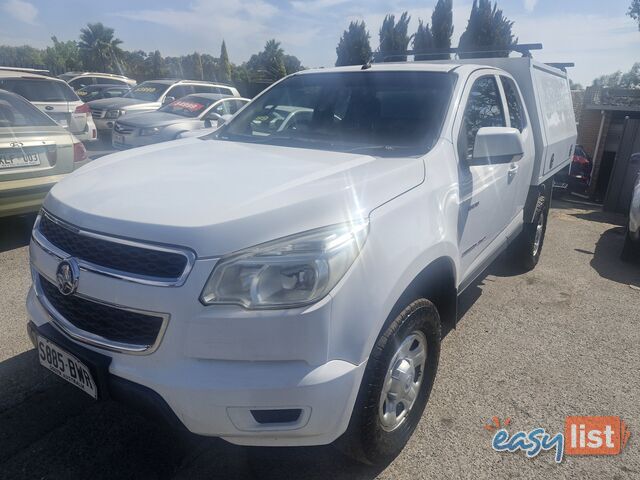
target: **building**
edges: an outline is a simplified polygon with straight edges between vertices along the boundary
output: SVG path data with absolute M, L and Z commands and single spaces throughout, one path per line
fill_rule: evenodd
M 597 87 L 588 87 L 584 92 L 572 92 L 578 125 L 578 142 L 593 159 L 593 167 L 590 188 L 590 194 L 598 201 L 603 201 L 605 210 L 624 212 L 628 209 L 633 181 L 640 166 L 630 164 L 631 153 L 640 152 L 640 89 L 625 89 Z

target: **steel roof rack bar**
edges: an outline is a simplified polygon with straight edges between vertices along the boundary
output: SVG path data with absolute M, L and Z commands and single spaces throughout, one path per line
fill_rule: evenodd
M 559 69 L 565 72 L 566 74 L 566 69 L 571 67 L 575 67 L 575 63 L 571 62 L 556 62 L 554 63 L 546 63 L 546 65 Z
M 541 50 L 543 47 L 541 43 L 533 43 L 529 44 L 515 44 L 502 48 L 497 48 L 492 46 L 486 47 L 477 47 L 472 50 L 468 50 L 458 47 L 453 48 L 431 49 L 424 51 L 409 50 L 400 52 L 392 52 L 383 54 L 378 51 L 373 54 L 373 62 L 395 61 L 406 61 L 406 56 L 419 56 L 425 59 L 436 57 L 446 54 L 451 54 L 458 55 L 463 54 L 472 55 L 477 58 L 482 58 L 481 55 L 491 53 L 507 53 L 516 52 L 526 57 L 531 57 L 531 50 Z

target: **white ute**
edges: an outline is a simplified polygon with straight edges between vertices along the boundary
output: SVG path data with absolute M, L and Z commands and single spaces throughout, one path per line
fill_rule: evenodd
M 197 434 L 217 436 L 240 445 L 293 446 L 328 444 L 335 441 L 359 459 L 374 463 L 388 462 L 403 448 L 421 417 L 435 380 L 443 328 L 455 325 L 457 297 L 508 246 L 514 262 L 525 270 L 535 267 L 543 247 L 553 175 L 571 160 L 576 133 L 567 75 L 561 70 L 524 57 L 457 61 L 389 63 L 305 71 L 289 76 L 270 87 L 213 134 L 135 149 L 101 158 L 62 180 L 50 192 L 34 228 L 30 248 L 33 284 L 27 299 L 29 333 L 43 365 L 97 398 L 115 398 L 155 412 Z M 303 111 L 281 128 L 293 110 Z

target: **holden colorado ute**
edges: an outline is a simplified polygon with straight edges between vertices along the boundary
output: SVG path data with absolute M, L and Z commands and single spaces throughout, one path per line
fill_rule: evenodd
M 213 134 L 144 147 L 103 157 L 62 180 L 49 193 L 34 227 L 30 249 L 33 284 L 27 297 L 28 331 L 43 365 L 95 398 L 114 398 L 151 411 L 196 434 L 219 437 L 239 445 L 292 446 L 336 443 L 364 462 L 388 462 L 403 448 L 421 417 L 436 378 L 443 328 L 456 323 L 457 298 L 507 246 L 514 262 L 529 270 L 536 266 L 543 247 L 554 175 L 571 161 L 577 132 L 566 72 L 524 57 L 440 62 L 381 63 L 297 72 L 272 85 Z

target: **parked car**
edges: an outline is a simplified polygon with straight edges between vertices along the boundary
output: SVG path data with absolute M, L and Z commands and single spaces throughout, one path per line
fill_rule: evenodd
M 161 107 L 187 95 L 195 93 L 211 93 L 228 95 L 239 97 L 239 92 L 233 87 L 227 85 L 198 81 L 167 79 L 163 80 L 153 80 L 144 82 L 138 85 L 127 94 L 120 98 L 95 100 L 89 103 L 96 125 L 100 131 L 111 132 L 116 120 L 122 115 L 154 111 Z
M 119 120 L 115 124 L 112 139 L 113 147 L 120 149 L 141 146 L 179 138 L 182 133 L 208 127 L 217 122 L 224 115 L 232 115 L 250 101 L 248 99 L 232 97 L 220 94 L 203 93 L 188 95 L 162 107 L 157 111 L 127 116 Z
M 627 261 L 640 259 L 640 171 L 636 177 L 629 213 L 628 226 L 623 249 L 622 258 Z M 631 156 L 630 163 L 640 165 L 640 152 Z
M 294 130 L 298 128 L 305 128 L 312 118 L 313 110 L 308 108 L 300 107 L 278 106 L 264 115 L 253 120 L 252 127 L 253 134 L 267 136 L 276 132 L 282 132 L 288 130 Z M 190 132 L 181 133 L 178 138 L 200 137 L 211 133 L 216 130 L 230 119 L 232 115 L 223 115 L 218 120 L 216 127 L 210 127 Z
M 98 84 L 84 87 L 76 91 L 77 94 L 84 103 L 94 100 L 106 98 L 122 97 L 131 91 L 130 86 L 115 86 L 107 84 Z
M 73 134 L 81 141 L 88 142 L 97 140 L 97 130 L 91 115 L 90 109 L 64 81 L 46 76 L 6 70 L 0 70 L 0 89 L 11 91 L 22 96 Z
M 443 328 L 455 326 L 457 298 L 509 244 L 514 265 L 534 269 L 542 252 L 554 175 L 569 163 L 577 133 L 566 73 L 527 57 L 406 63 L 387 63 L 304 71 L 289 76 L 265 90 L 212 135 L 134 149 L 101 158 L 53 188 L 34 227 L 30 250 L 35 282 L 27 298 L 30 337 L 40 353 L 40 362 L 93 397 L 107 396 L 161 411 L 164 417 L 201 435 L 219 436 L 235 444 L 271 446 L 322 445 L 340 438 L 347 451 L 368 462 L 384 464 L 400 452 L 419 422 L 436 377 Z M 274 110 L 302 111 L 311 110 L 305 121 L 285 130 L 264 125 Z M 75 376 L 62 370 L 73 364 Z
M 57 77 L 67 82 L 73 89 L 77 91 L 85 87 L 93 85 L 102 84 L 100 85 L 108 84 L 112 86 L 123 86 L 134 87 L 137 83 L 136 81 L 123 75 L 110 74 L 97 72 L 67 72 Z
M 592 161 L 589 155 L 586 153 L 581 145 L 576 145 L 574 151 L 571 163 L 557 174 L 554 178 L 554 195 L 562 195 L 563 193 L 570 192 L 586 195 L 590 184 L 592 167 Z
M 84 146 L 67 131 L 20 96 L 4 90 L 0 90 L 0 217 L 37 211 L 50 188 L 67 174 L 89 161 Z

